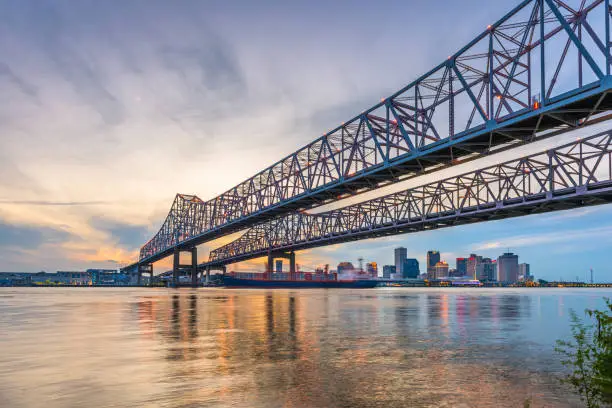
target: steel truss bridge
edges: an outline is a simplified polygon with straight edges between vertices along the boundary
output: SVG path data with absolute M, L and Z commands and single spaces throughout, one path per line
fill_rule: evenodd
M 610 66 L 610 0 L 525 0 L 498 21 L 488 26 L 475 38 L 428 72 L 386 98 L 269 167 L 215 198 L 205 201 L 194 195 L 178 194 L 160 230 L 141 249 L 138 262 L 130 266 L 149 271 L 152 263 L 174 254 L 176 270 L 178 253 L 185 250 L 195 254 L 195 246 L 225 235 L 270 222 L 280 222 L 301 211 L 364 191 L 427 173 L 487 154 L 540 139 L 556 132 L 575 129 L 605 118 L 612 105 Z
M 209 260 L 203 267 L 218 266 L 268 255 L 363 239 L 428 230 L 458 225 L 612 202 L 612 130 L 552 149 L 448 178 L 320 214 L 293 213 L 254 226 L 238 239 L 211 252 Z

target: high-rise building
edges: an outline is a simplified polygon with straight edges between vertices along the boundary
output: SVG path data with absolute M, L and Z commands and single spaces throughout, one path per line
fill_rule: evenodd
M 459 277 L 468 275 L 467 274 L 467 259 L 462 257 L 463 258 L 456 258 L 456 276 L 460 276 Z
M 439 261 L 441 262 L 437 262 L 432 271 L 434 273 L 430 274 L 428 272 L 428 279 L 433 280 L 440 279 L 448 276 L 449 268 L 449 266 L 447 262 Z
M 526 281 L 528 281 L 533 280 L 531 275 L 530 272 L 530 265 L 527 263 L 522 263 L 520 264 L 519 265 L 519 273 L 518 271 L 519 276 L 519 280 Z
M 404 262 L 404 266 L 403 271 L 402 278 L 407 279 L 414 279 L 418 278 L 419 274 L 420 274 L 419 263 L 417 259 L 411 258 L 407 258 Z
M 498 257 L 498 263 L 497 261 L 498 268 L 499 282 L 508 282 L 512 283 L 518 281 L 519 272 L 518 263 L 518 255 L 509 252 L 505 253 Z
M 377 264 L 376 262 L 366 263 L 366 271 L 370 276 L 375 278 L 378 277 L 378 269 Z
M 485 282 L 491 282 L 496 280 L 495 268 L 496 264 L 489 258 L 482 258 L 481 262 L 476 265 L 476 276 L 478 280 Z
M 283 268 L 283 264 L 282 260 L 279 259 L 275 261 L 275 270 L 277 273 L 281 273 Z
M 340 274 L 354 271 L 355 268 L 351 262 L 340 262 L 337 267 L 337 273 Z
M 427 270 L 426 270 L 428 277 L 434 275 L 435 273 L 435 268 L 437 263 L 440 262 L 440 255 L 439 251 L 431 250 L 427 252 Z
M 477 273 L 476 269 L 478 264 L 482 262 L 482 256 L 481 256 L 474 254 L 470 254 L 470 256 L 467 260 L 467 264 L 466 266 L 467 272 L 466 276 L 468 276 L 472 278 L 473 279 L 478 279 L 477 277 Z
M 399 248 L 395 248 L 394 255 L 395 253 L 395 273 L 400 274 L 398 275 L 403 276 L 403 273 L 404 263 L 407 258 L 407 249 L 403 247 L 397 247 Z
M 383 278 L 386 279 L 391 279 L 392 275 L 395 275 L 395 266 L 393 265 L 384 265 L 383 268 Z

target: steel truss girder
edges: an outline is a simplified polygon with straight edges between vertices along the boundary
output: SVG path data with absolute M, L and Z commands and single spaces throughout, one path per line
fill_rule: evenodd
M 555 128 L 571 129 L 580 126 L 593 116 L 606 111 L 612 106 L 610 68 L 609 13 L 605 12 L 609 0 L 525 0 L 505 16 L 435 68 L 385 99 L 273 165 L 211 200 L 203 201 L 194 196 L 177 195 L 170 212 L 158 233 L 140 249 L 140 262 L 153 262 L 172 253 L 174 246 L 189 247 L 241 229 L 284 213 L 336 200 L 340 196 L 370 189 L 454 163 L 457 159 L 492 152 L 496 147 L 533 141 L 538 133 Z
M 569 208 L 612 202 L 612 130 L 605 132 L 552 149 L 470 172 L 324 213 L 314 215 L 301 212 L 287 215 L 254 226 L 238 239 L 211 252 L 207 265 L 223 265 L 263 256 L 272 251 L 291 251 L 381 236 L 419 231 Z

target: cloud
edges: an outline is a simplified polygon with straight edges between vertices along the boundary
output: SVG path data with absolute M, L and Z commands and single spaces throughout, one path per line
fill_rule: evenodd
M 84 206 L 97 205 L 110 204 L 106 201 L 68 201 L 64 202 L 60 201 L 33 200 L 32 200 L 0 200 L 0 204 L 21 205 L 46 206 Z
M 35 249 L 44 244 L 52 244 L 61 243 L 66 241 L 73 237 L 72 234 L 63 230 L 50 227 L 44 227 L 21 225 L 17 225 L 0 222 L 0 247 L 31 249 Z
M 507 237 L 496 241 L 487 241 L 474 244 L 472 247 L 474 251 L 502 248 L 516 248 L 548 245 L 572 242 L 578 242 L 583 240 L 587 242 L 596 242 L 609 241 L 612 237 L 612 226 L 603 226 L 601 227 L 566 230 L 542 233 L 534 233 L 527 235 L 519 235 Z M 576 252 L 581 250 L 581 246 L 574 246 Z
M 111 240 L 121 246 L 129 250 L 135 249 L 141 246 L 147 240 L 150 233 L 148 227 L 140 225 L 133 225 L 99 216 L 95 216 L 90 219 L 89 223 L 92 228 L 102 231 L 110 235 Z

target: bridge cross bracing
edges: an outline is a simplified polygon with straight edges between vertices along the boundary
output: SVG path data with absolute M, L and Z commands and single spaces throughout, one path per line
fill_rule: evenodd
M 286 214 L 334 201 L 346 196 L 453 165 L 459 161 L 536 140 L 554 130 L 573 130 L 606 116 L 612 103 L 610 68 L 610 0 L 525 0 L 498 21 L 487 27 L 475 38 L 428 72 L 386 98 L 269 167 L 215 198 L 205 201 L 193 195 L 177 195 L 170 211 L 158 233 L 141 248 L 138 264 L 149 264 L 172 254 L 176 248 L 183 250 Z
M 559 147 L 408 189 L 381 197 L 320 214 L 292 213 L 254 226 L 238 239 L 212 251 L 208 262 L 199 266 L 206 267 L 227 264 L 264 256 L 273 251 L 292 251 L 370 238 L 435 229 L 446 227 L 612 202 L 612 129 Z

